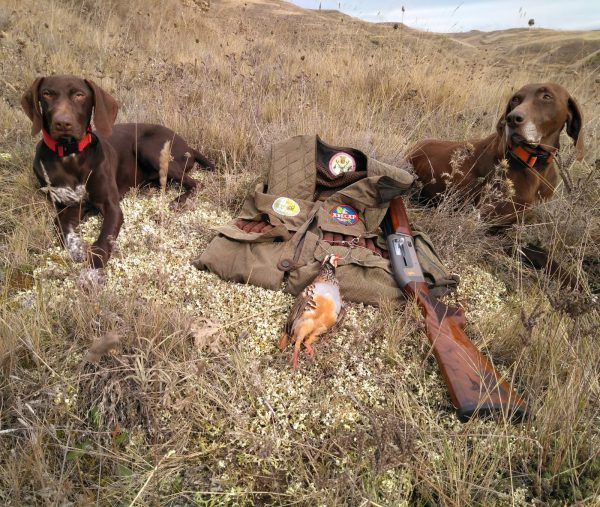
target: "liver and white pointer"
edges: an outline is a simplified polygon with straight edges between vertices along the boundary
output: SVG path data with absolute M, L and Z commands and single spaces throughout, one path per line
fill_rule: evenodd
M 62 241 L 75 261 L 87 260 L 92 268 L 101 268 L 106 264 L 123 221 L 123 215 L 119 203 L 120 199 L 130 188 L 159 180 L 159 156 L 166 142 L 171 142 L 167 178 L 179 182 L 185 191 L 176 201 L 182 204 L 194 191 L 199 184 L 187 175 L 196 161 L 205 168 L 214 169 L 213 164 L 197 151 L 190 147 L 184 139 L 166 127 L 149 124 L 114 124 L 118 108 L 116 101 L 92 81 L 67 75 L 37 78 L 22 97 L 21 105 L 33 123 L 31 135 L 43 134 L 43 140 L 38 144 L 34 161 L 34 171 L 42 187 L 56 207 L 57 213 L 56 224 Z M 98 239 L 89 248 L 75 232 L 84 211 L 90 207 L 99 211 L 104 219 Z M 96 130 L 92 132 L 91 124 L 92 116 Z

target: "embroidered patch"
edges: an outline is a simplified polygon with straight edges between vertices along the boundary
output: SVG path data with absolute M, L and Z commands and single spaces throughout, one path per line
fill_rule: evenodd
M 350 155 L 344 152 L 338 152 L 330 159 L 329 164 L 329 169 L 330 173 L 334 176 L 338 176 L 343 173 L 352 172 L 356 171 L 356 163 L 354 158 Z
M 348 205 L 340 205 L 330 210 L 329 215 L 335 220 L 340 223 L 344 225 L 355 225 L 358 221 L 358 212 Z
M 300 212 L 300 207 L 297 202 L 289 198 L 285 197 L 279 197 L 273 202 L 272 207 L 273 210 L 280 215 L 292 217 L 297 216 Z

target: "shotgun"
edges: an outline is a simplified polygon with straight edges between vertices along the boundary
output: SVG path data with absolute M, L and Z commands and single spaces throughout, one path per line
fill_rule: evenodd
M 409 298 L 416 300 L 424 316 L 426 333 L 460 420 L 464 422 L 474 415 L 488 416 L 500 413 L 507 418 L 515 420 L 523 420 L 526 415 L 526 403 L 511 387 L 507 381 L 497 372 L 491 363 L 476 347 L 464 333 L 465 317 L 462 309 L 444 304 L 431 295 L 416 255 L 413 237 L 403 199 L 399 197 L 391 200 L 388 218 L 386 222 L 387 242 L 391 264 L 396 282 Z

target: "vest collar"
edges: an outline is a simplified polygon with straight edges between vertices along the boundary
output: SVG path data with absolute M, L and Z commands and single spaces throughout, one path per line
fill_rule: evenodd
M 556 147 L 549 150 L 539 147 L 535 148 L 520 144 L 514 145 L 509 140 L 507 155 L 509 155 L 511 160 L 515 160 L 528 167 L 540 170 L 551 164 L 557 151 Z
M 88 125 L 85 135 L 78 141 L 66 141 L 53 139 L 45 129 L 42 129 L 43 143 L 52 151 L 58 154 L 59 157 L 65 157 L 72 154 L 76 154 L 82 152 L 89 144 L 94 144 L 95 136 L 92 132 L 91 125 Z

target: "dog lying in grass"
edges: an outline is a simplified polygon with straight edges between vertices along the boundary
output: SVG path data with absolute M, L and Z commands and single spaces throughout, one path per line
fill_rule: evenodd
M 476 203 L 480 203 L 485 186 L 501 171 L 506 190 L 504 198 L 495 200 L 487 210 L 487 215 L 494 224 L 504 226 L 514 223 L 525 213 L 541 201 L 551 198 L 557 186 L 559 173 L 554 162 L 560 149 L 560 134 L 564 127 L 575 144 L 577 161 L 584 157 L 583 124 L 583 115 L 576 101 L 564 87 L 554 83 L 527 84 L 513 94 L 496 126 L 496 131 L 486 138 L 463 141 L 428 139 L 417 143 L 410 151 L 408 157 L 423 185 L 421 196 L 432 202 L 449 187 L 456 188 Z M 557 263 L 548 259 L 548 254 L 536 246 L 528 245 L 521 248 L 524 260 L 538 269 L 546 268 L 551 274 L 559 274 L 568 287 L 576 285 L 576 281 L 567 276 Z
M 133 187 L 159 181 L 161 151 L 166 146 L 169 150 L 167 178 L 178 182 L 185 190 L 176 200 L 176 204 L 182 204 L 197 189 L 198 183 L 187 175 L 195 163 L 212 170 L 213 164 L 170 129 L 160 125 L 127 123 L 114 125 L 118 109 L 115 99 L 90 80 L 68 75 L 57 75 L 36 79 L 22 97 L 21 105 L 32 122 L 32 136 L 42 131 L 43 138 L 37 146 L 33 167 L 41 186 L 55 206 L 57 214 L 55 222 L 62 242 L 74 261 L 87 261 L 92 268 L 101 268 L 106 265 L 123 221 L 123 215 L 119 203 L 124 194 Z M 98 239 L 89 248 L 75 232 L 84 212 L 90 209 L 98 210 L 104 219 Z M 93 119 L 96 130 L 92 132 L 91 123 Z

